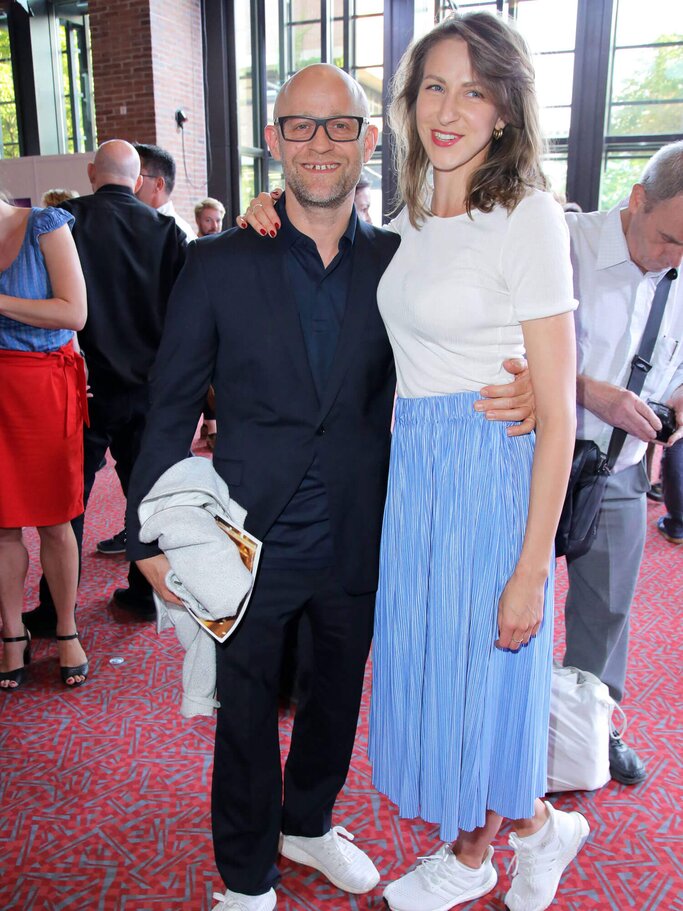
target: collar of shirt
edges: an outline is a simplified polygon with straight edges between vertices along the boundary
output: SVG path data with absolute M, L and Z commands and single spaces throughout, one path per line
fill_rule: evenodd
M 314 249 L 317 255 L 317 248 L 314 241 L 295 227 L 287 215 L 285 202 L 286 194 L 282 194 L 275 207 L 281 220 L 280 234 L 287 246 L 291 247 L 295 244 L 300 244 Z M 355 205 L 351 211 L 351 215 L 346 229 L 339 242 L 339 251 L 350 248 L 354 243 L 358 220 Z
M 598 270 L 609 268 L 627 262 L 631 262 L 630 256 L 621 220 L 621 213 L 625 207 L 625 201 L 622 201 L 608 212 L 602 227 L 599 244 L 596 266 Z
M 115 184 L 107 184 L 100 187 L 94 192 L 99 193 L 105 192 L 108 193 L 119 193 L 124 195 L 133 196 L 134 194 L 132 189 L 127 186 Z

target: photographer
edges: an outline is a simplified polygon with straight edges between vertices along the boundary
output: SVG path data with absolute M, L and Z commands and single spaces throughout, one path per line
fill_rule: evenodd
M 578 357 L 577 400 L 577 438 L 594 440 L 606 453 L 614 427 L 628 433 L 607 486 L 600 512 L 596 537 L 588 553 L 568 561 L 569 589 L 565 607 L 566 647 L 564 663 L 596 674 L 607 686 L 617 702 L 623 698 L 627 664 L 630 609 L 638 577 L 646 533 L 646 491 L 650 488 L 643 462 L 647 444 L 657 439 L 668 447 L 683 436 L 683 282 L 675 275 L 683 256 L 683 140 L 661 148 L 648 163 L 641 180 L 633 186 L 629 198 L 606 213 L 567 213 L 574 271 Z M 640 396 L 626 388 L 660 281 L 669 291 L 649 368 Z M 610 739 L 610 770 L 614 780 L 633 785 L 646 779 L 645 765 L 614 730 Z

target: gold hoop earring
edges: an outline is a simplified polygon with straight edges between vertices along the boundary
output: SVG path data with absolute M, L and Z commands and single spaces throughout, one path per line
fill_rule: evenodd
M 494 141 L 497 141 L 502 137 L 503 133 L 503 128 L 494 128 L 492 133 L 492 137 Z

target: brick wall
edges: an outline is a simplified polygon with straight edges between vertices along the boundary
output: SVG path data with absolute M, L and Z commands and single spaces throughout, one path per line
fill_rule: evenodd
M 176 158 L 177 178 L 173 199 L 177 210 L 193 225 L 193 204 L 207 194 L 201 11 L 201 0 L 117 0 L 90 0 L 89 6 L 97 132 L 98 143 L 113 138 L 155 143 L 167 149 Z M 175 124 L 174 113 L 180 107 L 188 118 L 182 134 Z M 185 142 L 184 164 L 182 143 L 183 137 Z
M 152 41 L 148 0 L 118 0 L 117 4 L 105 0 L 89 0 L 89 11 L 97 134 L 98 143 L 114 138 L 154 142 L 156 137 L 154 90 L 154 75 L 152 61 Z

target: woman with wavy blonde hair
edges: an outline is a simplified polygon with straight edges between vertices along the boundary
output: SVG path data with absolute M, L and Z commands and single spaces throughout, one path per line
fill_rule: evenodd
M 571 462 L 575 423 L 574 302 L 567 230 L 561 208 L 545 189 L 533 68 L 522 38 L 503 21 L 483 12 L 450 18 L 408 49 L 394 81 L 389 119 L 396 141 L 399 184 L 405 207 L 392 226 L 403 240 L 379 285 L 378 302 L 394 350 L 398 393 L 383 535 L 373 654 L 373 693 L 369 750 L 375 786 L 397 804 L 401 815 L 439 824 L 444 846 L 386 888 L 384 895 L 392 911 L 443 911 L 488 893 L 497 883 L 491 844 L 505 816 L 512 820 L 516 873 L 504 900 L 510 911 L 542 911 L 552 903 L 562 873 L 588 836 L 588 823 L 579 813 L 563 813 L 544 802 L 553 634 L 553 542 Z M 537 436 L 514 436 L 472 408 L 482 386 L 506 381 L 501 361 L 526 355 L 536 400 Z

